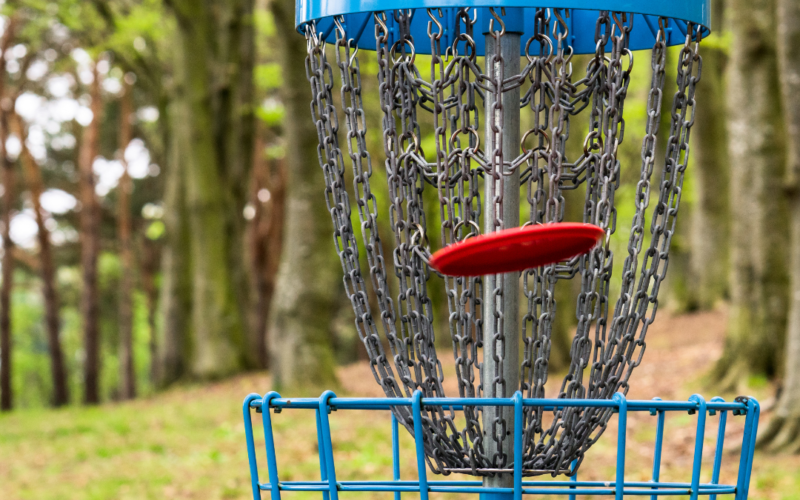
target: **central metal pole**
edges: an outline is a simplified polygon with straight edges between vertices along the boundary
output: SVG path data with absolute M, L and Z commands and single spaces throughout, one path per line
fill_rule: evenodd
M 510 398 L 519 387 L 520 370 L 519 357 L 519 272 L 500 275 L 489 275 L 484 278 L 483 332 L 484 354 L 482 372 L 483 396 L 487 398 Z M 502 94 L 502 122 L 499 113 L 495 111 L 495 95 L 487 91 L 485 102 L 485 131 L 487 156 L 490 158 L 494 123 L 502 129 L 503 163 L 511 162 L 520 152 L 520 89 L 517 87 Z M 513 174 L 503 177 L 503 183 L 494 181 L 491 175 L 485 175 L 484 233 L 495 232 L 494 219 L 495 210 L 494 197 L 501 183 L 503 196 L 502 211 L 502 229 L 519 227 L 520 177 L 518 168 Z M 496 77 L 502 69 L 502 80 L 520 73 L 520 33 L 506 32 L 499 40 L 503 63 L 502 67 L 497 63 L 490 67 L 491 56 L 495 53 L 497 43 L 491 34 L 486 34 L 486 73 Z M 494 382 L 497 362 L 493 359 L 496 309 L 502 311 L 504 340 L 502 377 L 505 381 L 504 386 L 495 388 Z M 485 450 L 490 458 L 498 451 L 498 446 L 493 437 L 493 428 L 496 412 L 494 407 L 484 407 L 484 438 Z M 502 407 L 501 412 L 507 432 L 503 439 L 503 452 L 509 455 L 504 468 L 510 468 L 513 457 L 513 407 Z M 484 477 L 483 486 L 513 488 L 513 474 L 500 472 L 493 477 Z M 482 500 L 506 500 L 512 498 L 512 493 L 483 493 Z M 493 292 L 502 280 L 502 297 L 497 304 Z

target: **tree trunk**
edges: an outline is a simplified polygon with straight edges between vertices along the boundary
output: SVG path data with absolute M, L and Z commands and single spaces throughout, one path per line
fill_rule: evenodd
M 90 86 L 92 121 L 84 131 L 79 154 L 79 189 L 81 205 L 80 220 L 81 262 L 83 281 L 81 296 L 81 311 L 83 323 L 85 360 L 84 365 L 84 404 L 98 404 L 100 400 L 99 382 L 100 372 L 100 346 L 99 313 L 97 274 L 97 264 L 99 249 L 99 204 L 96 196 L 93 163 L 99 152 L 99 132 L 103 108 L 100 83 L 100 76 L 95 65 L 93 69 L 94 80 Z
M 257 136 L 256 143 L 253 176 L 253 189 L 252 202 L 256 209 L 254 218 L 251 223 L 251 254 L 253 269 L 256 301 L 255 310 L 256 349 L 259 355 L 259 367 L 268 369 L 268 336 L 269 314 L 275 288 L 275 280 L 279 266 L 283 233 L 286 176 L 284 163 L 282 159 L 267 158 L 265 151 L 265 143 L 262 130 Z
M 53 405 L 57 407 L 65 405 L 69 402 L 69 396 L 66 369 L 60 338 L 59 302 L 55 279 L 55 268 L 53 260 L 49 232 L 45 224 L 45 214 L 40 202 L 40 198 L 43 191 L 43 184 L 39 167 L 25 145 L 27 136 L 23 122 L 19 115 L 14 112 L 11 116 L 14 134 L 19 138 L 22 148 L 20 158 L 33 204 L 38 231 L 37 236 L 39 245 L 45 314 L 45 326 L 47 331 L 51 364 L 51 372 L 53 387 Z
M 722 41 L 723 0 L 714 0 L 712 6 L 712 24 L 716 34 L 701 43 L 701 53 L 703 60 L 702 82 L 697 88 L 696 98 L 698 102 L 695 120 L 698 125 L 693 131 L 692 149 L 696 168 L 692 169 L 694 184 L 694 199 L 691 224 L 690 243 L 691 249 L 690 274 L 694 276 L 693 285 L 697 308 L 705 310 L 711 309 L 728 295 L 729 248 L 730 234 L 729 189 L 729 167 L 725 121 L 725 88 L 723 76 L 727 62 L 727 57 Z
M 120 248 L 120 258 L 123 271 L 120 284 L 119 321 L 120 347 L 120 365 L 121 395 L 122 399 L 132 399 L 136 397 L 136 382 L 134 360 L 133 333 L 133 292 L 134 282 L 133 277 L 134 261 L 131 234 L 131 220 L 130 197 L 133 187 L 125 156 L 125 151 L 132 138 L 132 87 L 125 82 L 120 107 L 120 127 L 119 138 L 120 158 L 123 168 L 123 173 L 118 186 L 118 236 Z
M 731 172 L 731 305 L 728 329 L 723 355 L 716 365 L 713 375 L 722 388 L 734 388 L 753 374 L 772 376 L 778 369 L 785 331 L 788 293 L 787 266 L 787 215 L 783 189 L 783 128 L 779 119 L 781 112 L 774 30 L 775 14 L 771 0 L 734 0 L 730 3 L 732 40 L 730 55 L 727 102 L 729 144 Z
M 279 388 L 295 388 L 335 384 L 334 359 L 331 338 L 331 324 L 341 279 L 337 256 L 331 243 L 332 228 L 325 200 L 325 185 L 317 154 L 317 133 L 309 114 L 310 93 L 305 73 L 306 41 L 294 31 L 294 0 L 275 0 L 270 3 L 280 43 L 279 50 L 284 79 L 283 96 L 286 112 L 285 124 L 287 181 L 286 218 L 282 256 L 276 287 L 280 292 L 272 303 L 270 349 L 274 383 Z
M 184 106 L 177 105 L 182 93 L 178 87 L 175 100 L 161 115 L 168 114 L 163 119 L 169 121 L 169 135 L 166 139 L 168 154 L 168 164 L 166 168 L 164 207 L 165 238 L 162 259 L 162 268 L 161 315 L 163 319 L 163 340 L 159 357 L 158 381 L 160 386 L 166 386 L 188 375 L 188 365 L 192 335 L 191 313 L 192 309 L 192 256 L 190 252 L 190 237 L 185 189 L 185 174 L 182 162 L 189 145 L 184 143 L 185 135 L 172 132 L 178 130 L 187 119 L 183 112 Z
M 10 105 L 8 109 L 0 109 L 0 161 L 3 173 L 3 189 L 2 235 L 3 245 L 2 272 L 2 284 L 0 284 L 0 411 L 10 411 L 13 407 L 12 370 L 11 294 L 13 283 L 14 260 L 13 256 L 14 246 L 10 236 L 10 222 L 15 200 L 15 177 L 14 164 L 9 159 L 5 148 L 9 134 L 9 125 L 8 114 L 11 110 Z M 16 17 L 7 18 L 7 24 L 0 45 L 0 61 L 3 65 L 0 69 L 0 106 L 4 99 L 6 94 L 6 86 L 5 55 L 10 46 L 13 39 L 16 26 Z
M 158 293 L 158 289 L 156 285 L 156 274 L 160 259 L 158 242 L 151 241 L 146 237 L 142 237 L 141 253 L 142 255 L 141 265 L 142 287 L 144 291 L 146 299 L 148 329 L 150 337 L 149 343 L 150 363 L 149 377 L 152 385 L 156 386 L 159 381 L 158 345 L 157 319 Z
M 790 293 L 790 303 L 785 360 L 785 375 L 775 414 L 757 443 L 774 451 L 785 451 L 800 453 L 800 100 L 800 54 L 797 50 L 800 45 L 800 4 L 793 0 L 777 0 L 777 8 L 779 77 L 783 102 L 783 115 L 787 138 L 787 150 L 786 178 L 790 201 L 790 238 L 789 267 L 791 276 Z
M 253 140 L 252 75 L 254 60 L 252 16 L 253 0 L 228 0 L 210 4 L 193 0 L 175 0 L 171 2 L 177 21 L 178 42 L 175 47 L 175 76 L 181 93 L 177 105 L 183 118 L 173 130 L 177 141 L 186 146 L 180 159 L 188 219 L 191 261 L 192 319 L 190 355 L 182 360 L 191 376 L 204 379 L 224 377 L 254 364 L 255 353 L 246 348 L 246 310 L 249 303 L 247 279 L 243 264 L 244 222 L 242 214 L 247 198 L 247 182 L 252 161 Z M 184 258 L 178 254 L 170 258 Z
M 6 110 L 1 110 L 0 115 L 0 128 L 2 132 L 0 136 L 0 162 L 2 162 L 4 191 L 3 196 L 2 232 L 3 246 L 2 273 L 2 284 L 0 288 L 0 354 L 3 354 L 0 358 L 0 411 L 10 411 L 13 407 L 12 379 L 11 302 L 11 294 L 13 286 L 14 259 L 13 257 L 14 245 L 10 237 L 11 214 L 14 208 L 15 196 L 15 178 L 14 163 L 8 159 L 5 148 L 8 137 L 8 120 Z M 0 101 L 4 93 L 0 92 Z

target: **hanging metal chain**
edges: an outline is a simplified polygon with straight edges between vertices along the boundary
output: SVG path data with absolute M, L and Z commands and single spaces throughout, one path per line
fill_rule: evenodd
M 504 75 L 505 60 L 499 46 L 506 30 L 499 15 L 490 30 L 495 49 L 480 69 L 473 32 L 478 16 L 473 8 L 427 10 L 431 54 L 429 79 L 423 78 L 416 64 L 416 50 L 410 27 L 416 11 L 405 10 L 374 14 L 376 48 L 389 212 L 393 243 L 392 263 L 397 284 L 394 300 L 378 224 L 378 202 L 371 186 L 373 171 L 369 152 L 358 53 L 342 18 L 333 20 L 336 62 L 340 75 L 341 104 L 362 244 L 378 314 L 373 316 L 352 220 L 337 112 L 333 97 L 333 69 L 326 56 L 324 36 L 313 22 L 306 26 L 308 53 L 306 68 L 312 91 L 311 109 L 319 140 L 319 158 L 326 184 L 325 196 L 334 227 L 334 241 L 342 264 L 345 289 L 356 314 L 356 329 L 368 353 L 373 374 L 388 396 L 401 397 L 420 389 L 426 397 L 444 396 L 442 366 L 435 349 L 433 308 L 427 289 L 434 276 L 428 266 L 428 221 L 423 203 L 427 187 L 437 191 L 442 245 L 450 245 L 481 233 L 482 224 L 492 230 L 503 227 L 503 178 L 519 169 L 529 206 L 528 224 L 559 222 L 564 218 L 564 190 L 585 186 L 584 220 L 606 230 L 604 242 L 587 255 L 563 263 L 521 273 L 528 306 L 521 325 L 524 345 L 519 388 L 529 397 L 544 397 L 556 304 L 554 294 L 556 281 L 580 276 L 581 288 L 576 311 L 578 327 L 571 349 L 571 364 L 557 397 L 610 399 L 615 391 L 627 392 L 632 371 L 642 361 L 647 330 L 657 312 L 659 287 L 664 278 L 687 162 L 695 105 L 695 87 L 701 76 L 698 27 L 689 23 L 680 60 L 666 159 L 650 229 L 650 247 L 642 254 L 665 78 L 667 20 L 661 19 L 651 60 L 652 76 L 633 217 L 622 275 L 622 290 L 609 323 L 609 287 L 613 261 L 610 240 L 616 228 L 616 194 L 620 180 L 619 146 L 626 132 L 623 112 L 634 59 L 628 47 L 634 16 L 601 11 L 596 26 L 596 51 L 580 81 L 573 82 L 566 10 L 536 8 L 534 34 L 523 47 L 528 64 L 515 76 Z M 509 345 L 503 335 L 502 276 L 478 278 L 444 278 L 459 397 L 471 397 L 510 393 L 502 368 Z M 454 409 L 440 407 L 423 409 L 424 447 L 432 471 L 490 475 L 511 467 L 506 423 L 497 408 L 464 407 L 460 426 Z M 594 444 L 607 426 L 610 410 L 554 410 L 550 427 L 544 428 L 542 409 L 525 409 L 523 474 L 563 473 Z M 521 137 L 519 152 L 503 151 L 503 93 L 527 84 L 519 105 L 530 113 L 532 125 Z M 566 157 L 570 118 L 588 107 L 589 131 L 583 139 L 583 154 L 570 162 Z M 436 154 L 429 161 L 422 150 L 421 110 L 431 116 Z M 479 101 L 491 98 L 489 131 L 481 134 Z M 492 322 L 492 347 L 482 354 L 484 321 Z M 484 381 L 480 376 L 484 356 L 493 357 L 494 375 Z M 410 429 L 413 423 L 407 407 L 394 408 L 400 422 Z M 495 312 L 490 318 L 482 318 L 484 287 Z M 482 188 L 490 182 L 495 188 L 484 212 Z M 484 427 L 483 412 L 493 411 Z

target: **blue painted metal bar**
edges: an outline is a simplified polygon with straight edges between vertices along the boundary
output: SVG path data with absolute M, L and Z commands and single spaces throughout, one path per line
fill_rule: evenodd
M 748 416 L 752 416 L 750 434 L 750 439 L 747 456 L 746 474 L 744 484 L 744 490 L 743 499 L 746 499 L 748 496 L 754 456 L 757 433 L 757 428 L 760 415 L 760 404 L 753 398 L 748 398 Z
M 662 457 L 663 439 L 665 419 L 665 414 L 664 410 L 652 410 L 650 414 L 657 415 L 657 421 L 656 436 L 654 452 L 652 482 L 657 484 L 660 480 L 660 472 Z M 658 496 L 657 494 L 653 494 L 650 500 L 657 500 Z M 654 398 L 654 401 L 661 401 L 661 398 Z
M 335 397 L 330 400 L 330 405 L 342 410 L 387 410 L 394 406 L 412 406 L 412 398 L 341 398 Z M 541 407 L 548 411 L 573 407 L 582 408 L 617 408 L 613 400 L 595 399 L 541 399 L 523 398 L 523 407 Z M 459 410 L 466 406 L 492 407 L 497 406 L 514 406 L 513 398 L 425 398 L 425 405 L 449 407 Z M 667 411 L 696 410 L 696 403 L 689 401 L 627 400 L 628 411 L 640 411 L 663 410 Z M 317 409 L 319 398 L 306 398 L 288 399 L 276 398 L 270 402 L 270 407 L 285 409 Z M 747 412 L 748 408 L 746 404 L 737 402 L 725 402 L 717 403 L 707 402 L 707 410 L 722 410 Z M 256 400 L 251 403 L 251 408 L 261 407 L 261 400 Z
M 698 404 L 697 411 L 698 418 L 695 439 L 695 445 L 693 461 L 692 478 L 692 491 L 691 500 L 697 500 L 699 492 L 699 488 L 702 460 L 702 456 L 705 432 L 705 427 L 707 415 L 706 400 L 701 396 L 697 394 L 690 397 L 690 401 L 694 401 Z
M 523 397 L 521 391 L 516 391 L 512 399 L 515 401 L 514 412 L 514 500 L 522 500 L 522 485 L 523 439 L 524 435 L 523 420 L 523 404 L 522 406 Z
M 615 393 L 613 397 L 612 401 L 616 403 L 619 415 L 618 420 L 617 460 L 615 492 L 616 500 L 623 500 L 625 464 L 627 425 L 627 414 L 628 408 L 625 396 L 621 393 Z
M 573 474 L 570 478 L 570 483 L 577 484 L 578 478 L 578 473 L 576 472 L 575 471 L 578 463 L 576 459 L 575 461 L 573 461 L 571 465 L 571 469 L 574 473 Z M 569 500 L 576 500 L 576 495 L 574 494 L 570 494 L 569 496 Z M 570 486 L 570 489 L 574 490 L 576 486 Z
M 251 415 L 250 402 L 256 399 L 260 399 L 260 395 L 253 393 L 245 398 L 243 405 L 243 416 L 245 428 L 245 433 L 251 482 L 252 493 L 254 500 L 261 500 L 260 493 L 258 471 L 256 458 Z
M 523 488 L 557 487 L 562 488 L 568 488 L 564 491 L 569 491 L 569 488 L 609 488 L 611 483 L 604 481 L 562 481 L 548 480 L 546 481 L 523 481 Z M 418 489 L 419 482 L 408 480 L 402 481 L 386 480 L 364 481 L 353 480 L 353 481 L 338 481 L 340 488 L 356 486 L 379 486 L 408 488 L 412 487 Z M 430 488 L 439 487 L 474 487 L 482 485 L 482 481 L 427 480 Z M 328 481 L 292 481 L 290 482 L 283 482 L 279 485 L 282 490 L 298 486 L 313 486 L 323 489 L 328 489 Z M 659 488 L 672 489 L 684 491 L 688 495 L 691 488 L 691 482 L 664 482 L 656 484 Z M 700 485 L 700 491 L 721 491 L 734 488 L 736 486 L 705 483 Z M 625 481 L 625 488 L 650 488 L 655 484 L 647 481 Z M 261 490 L 271 490 L 271 484 L 262 482 Z M 512 492 L 512 488 L 496 488 L 494 489 Z
M 397 419 L 393 411 L 391 412 L 392 432 L 392 444 L 393 466 L 393 478 L 395 482 L 399 482 L 401 478 L 400 473 L 399 439 L 399 427 Z M 401 500 L 401 494 L 398 490 L 394 496 L 395 500 Z
M 752 422 L 755 415 L 748 400 L 747 404 L 748 410 L 746 415 L 745 426 L 742 439 L 742 449 L 740 457 L 739 468 L 737 480 L 737 489 L 736 500 L 745 500 L 747 497 L 747 489 L 746 485 L 749 481 L 748 472 L 748 466 L 749 456 L 754 452 L 750 448 L 751 440 L 751 435 L 753 432 L 753 427 Z
M 561 488 L 568 492 L 573 488 L 609 488 L 611 483 L 603 481 L 523 481 L 522 488 Z M 403 492 L 408 488 L 414 488 L 413 492 L 419 490 L 419 481 L 339 481 L 340 492 L 345 487 L 365 486 L 376 487 L 401 488 Z M 299 487 L 314 487 L 320 491 L 328 489 L 328 481 L 285 481 L 280 484 L 280 490 L 289 490 Z M 483 485 L 482 481 L 433 481 L 429 480 L 427 485 L 431 488 L 452 487 L 474 487 Z M 704 483 L 700 485 L 701 493 L 711 494 L 711 492 L 733 491 L 736 486 Z M 679 490 L 688 495 L 692 485 L 691 483 L 672 483 L 666 482 L 656 484 L 659 488 Z M 625 487 L 647 489 L 654 485 L 648 481 L 625 481 Z M 262 483 L 260 486 L 262 490 L 267 491 L 272 489 L 272 485 L 268 483 Z M 493 488 L 492 490 L 512 492 L 512 488 Z
M 414 427 L 414 433 L 418 471 L 420 500 L 428 500 L 429 490 L 427 479 L 427 472 L 425 460 L 424 443 L 424 437 L 422 423 L 422 392 L 418 390 L 414 392 L 412 399 L 412 408 Z
M 338 481 L 339 491 L 345 491 L 357 488 L 361 491 L 408 491 L 415 492 L 419 491 L 419 483 L 415 481 L 405 481 L 398 483 L 391 481 L 377 481 L 373 482 L 363 481 Z M 522 491 L 526 492 L 535 489 L 550 492 L 559 491 L 565 494 L 572 494 L 580 489 L 591 491 L 606 490 L 610 496 L 616 495 L 608 482 L 594 482 L 588 485 L 552 485 L 548 482 L 542 482 L 537 485 L 525 485 Z M 482 492 L 488 491 L 506 493 L 512 493 L 514 488 L 484 488 L 480 482 L 473 482 L 469 485 L 464 485 L 462 481 L 434 481 L 428 483 L 431 491 L 442 491 L 443 487 L 462 492 L 464 488 Z M 328 489 L 328 482 L 311 482 L 294 481 L 280 483 L 281 491 L 322 491 Z M 700 495 L 725 494 L 735 493 L 735 486 L 726 485 L 701 485 Z M 664 483 L 659 483 L 659 488 L 666 492 L 670 491 L 677 492 L 688 496 L 691 492 L 691 483 L 671 483 L 671 487 Z M 650 488 L 653 483 L 645 482 L 625 482 L 625 491 L 640 491 L 652 494 Z M 260 489 L 267 491 L 272 489 L 270 483 L 263 483 Z
M 318 455 L 320 467 L 320 479 L 327 485 L 327 467 L 326 454 L 323 435 L 322 432 L 322 425 L 319 408 L 315 408 L 316 427 L 317 435 Z M 326 488 L 322 495 L 323 500 L 329 500 L 329 492 L 326 486 Z
M 332 444 L 332 439 L 329 420 L 330 400 L 336 396 L 332 391 L 326 391 L 319 397 L 319 414 L 320 426 L 322 430 L 322 440 L 327 472 L 327 479 L 330 496 L 330 500 L 338 500 L 338 490 Z
M 270 401 L 280 397 L 278 393 L 273 391 L 266 394 L 262 399 L 261 411 L 265 437 L 265 445 L 268 463 L 268 475 L 271 484 L 279 485 L 279 479 L 277 465 L 277 456 L 275 450 L 275 446 L 271 418 L 270 405 Z M 281 500 L 280 491 L 280 487 L 272 489 L 271 496 L 272 500 Z
M 719 415 L 719 420 L 713 467 L 712 474 L 711 484 L 718 484 L 720 476 L 722 458 L 724 446 L 724 441 L 728 411 L 722 410 Z M 720 397 L 712 398 L 711 402 L 720 402 L 724 400 Z M 717 500 L 717 495 L 711 495 L 710 500 Z
M 605 487 L 599 488 L 552 488 L 540 487 L 538 488 L 523 488 L 523 494 L 528 495 L 586 495 L 615 496 L 617 489 Z M 339 482 L 339 490 L 343 492 L 419 492 L 420 488 L 418 484 L 406 486 L 380 485 L 355 485 L 348 482 Z M 431 493 L 443 493 L 484 494 L 488 493 L 501 494 L 509 494 L 514 490 L 510 488 L 487 488 L 478 485 L 470 487 L 444 486 L 429 486 Z M 301 491 L 305 492 L 322 491 L 327 488 L 327 485 L 299 485 L 292 483 L 284 483 L 280 486 L 282 491 Z M 659 489 L 659 496 L 688 496 L 691 492 L 691 486 L 687 483 L 683 489 Z M 628 487 L 622 490 L 625 496 L 649 496 L 653 493 L 649 487 L 641 488 Z M 711 494 L 728 495 L 735 493 L 735 486 L 726 486 L 728 487 L 712 490 L 700 490 L 700 494 L 706 496 Z

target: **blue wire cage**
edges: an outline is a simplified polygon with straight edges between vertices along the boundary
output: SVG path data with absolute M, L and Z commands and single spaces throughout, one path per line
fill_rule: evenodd
M 243 411 L 253 499 L 260 500 L 262 491 L 268 491 L 272 500 L 280 500 L 283 492 L 321 492 L 324 500 L 338 500 L 340 492 L 394 492 L 395 500 L 400 500 L 402 493 L 418 494 L 421 500 L 428 500 L 431 493 L 479 494 L 483 500 L 494 499 L 520 500 L 523 495 L 542 495 L 567 496 L 572 500 L 578 495 L 614 496 L 618 500 L 626 496 L 649 496 L 654 500 L 660 496 L 688 496 L 693 500 L 704 495 L 714 500 L 721 495 L 738 500 L 746 500 L 748 494 L 760 408 L 756 399 L 742 397 L 728 403 L 719 397 L 706 402 L 702 396 L 694 395 L 688 401 L 628 400 L 619 392 L 610 400 L 525 399 L 519 391 L 511 398 L 423 398 L 419 390 L 410 398 L 340 398 L 328 390 L 319 398 L 285 399 L 274 391 L 265 395 L 251 394 L 244 400 Z M 514 432 L 513 488 L 484 487 L 480 480 L 429 480 L 423 444 L 422 407 L 438 406 L 456 410 L 467 406 L 514 407 L 515 429 L 522 429 L 523 407 L 540 407 L 547 411 L 570 407 L 583 408 L 611 408 L 616 415 L 618 426 L 615 479 L 609 481 L 580 481 L 577 473 L 567 473 L 567 480 L 523 480 L 522 463 L 523 445 L 522 432 Z M 392 412 L 392 436 L 393 478 L 381 480 L 338 481 L 329 415 L 331 411 L 365 410 L 387 411 L 396 406 L 410 407 L 412 412 L 417 470 L 417 480 L 400 480 L 399 424 Z M 310 410 L 315 412 L 320 474 L 319 481 L 281 481 L 271 415 L 283 411 Z M 697 415 L 691 478 L 685 482 L 662 482 L 660 478 L 665 416 L 667 412 L 686 412 Z M 657 418 L 651 481 L 626 481 L 627 420 L 629 412 L 648 412 Z M 738 454 L 738 476 L 735 484 L 719 484 L 728 413 L 745 418 L 744 431 Z M 701 471 L 705 432 L 709 416 L 719 415 L 711 481 L 701 484 Z M 261 482 L 257 462 L 252 420 L 253 411 L 261 414 L 265 439 L 268 482 Z

